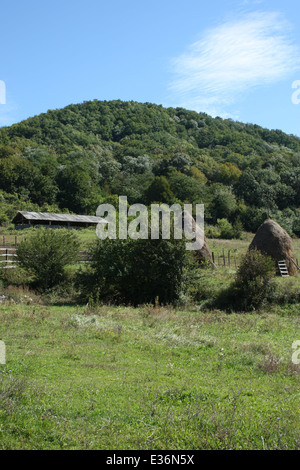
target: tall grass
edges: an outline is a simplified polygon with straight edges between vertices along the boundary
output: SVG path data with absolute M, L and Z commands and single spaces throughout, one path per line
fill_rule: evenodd
M 33 304 L 14 303 L 10 300 L 0 306 L 0 338 L 6 342 L 7 364 L 0 367 L 0 424 L 1 434 L 0 449 L 155 449 L 159 450 L 196 449 L 299 449 L 299 366 L 291 363 L 292 343 L 299 335 L 299 317 L 296 312 L 288 317 L 268 310 L 253 314 L 226 314 L 221 311 L 202 312 L 177 310 L 173 307 L 141 306 L 137 308 L 107 306 L 65 306 L 57 307 Z

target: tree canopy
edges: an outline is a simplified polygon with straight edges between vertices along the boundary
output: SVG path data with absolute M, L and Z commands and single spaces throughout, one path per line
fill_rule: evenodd
M 8 223 L 13 209 L 37 207 L 43 210 L 50 207 L 54 210 L 93 214 L 99 204 L 119 195 L 127 196 L 129 203 L 171 202 L 204 203 L 206 208 L 206 218 L 209 223 L 215 223 L 217 219 L 226 218 L 232 223 L 238 221 L 248 230 L 255 230 L 261 218 L 259 214 L 271 213 L 287 226 L 292 227 L 297 219 L 300 202 L 300 138 L 275 130 L 268 130 L 254 124 L 246 124 L 229 119 L 213 118 L 204 113 L 199 113 L 181 108 L 167 108 L 149 103 L 94 100 L 47 112 L 0 130 L 0 223 Z M 249 214 L 256 215 L 250 219 Z

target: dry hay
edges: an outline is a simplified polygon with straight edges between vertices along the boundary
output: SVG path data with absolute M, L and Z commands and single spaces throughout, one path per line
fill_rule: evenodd
M 268 218 L 258 229 L 249 247 L 249 250 L 256 249 L 272 257 L 276 262 L 277 267 L 277 261 L 285 260 L 289 274 L 290 275 L 296 275 L 298 271 L 292 260 L 295 262 L 295 257 L 292 246 L 292 240 L 288 233 L 276 222 Z

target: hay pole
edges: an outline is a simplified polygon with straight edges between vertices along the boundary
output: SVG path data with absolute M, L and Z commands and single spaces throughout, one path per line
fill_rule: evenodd
M 296 262 L 289 256 L 287 254 L 287 256 L 292 262 L 296 267 L 299 271 L 300 269 L 300 268 Z

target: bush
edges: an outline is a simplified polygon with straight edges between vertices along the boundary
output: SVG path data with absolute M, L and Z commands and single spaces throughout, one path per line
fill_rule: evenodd
M 222 218 L 217 220 L 217 227 L 220 233 L 220 238 L 223 239 L 233 239 L 234 237 L 234 230 L 232 225 L 226 218 Z
M 26 271 L 20 267 L 19 266 L 13 269 L 6 269 L 3 264 L 0 268 L 0 287 L 2 287 L 6 288 L 10 286 L 20 287 L 24 287 L 29 284 L 28 283 L 28 275 Z
M 207 238 L 231 239 L 241 239 L 243 231 L 243 227 L 240 221 L 238 220 L 232 225 L 226 218 L 222 218 L 217 220 L 217 226 L 206 226 L 206 234 Z
M 21 267 L 25 268 L 34 277 L 35 285 L 40 290 L 45 291 L 54 287 L 63 282 L 65 278 L 65 269 L 67 265 L 72 263 L 77 259 L 78 255 L 79 243 L 75 233 L 65 229 L 52 229 L 38 228 L 19 244 L 17 251 L 18 259 L 20 262 Z
M 91 299 L 114 303 L 117 302 L 135 305 L 158 302 L 164 304 L 176 302 L 179 298 L 184 285 L 185 275 L 185 267 L 191 259 L 191 252 L 186 252 L 184 240 L 153 240 L 149 239 L 127 240 L 112 240 L 106 239 L 98 242 L 91 254 L 92 260 L 91 266 L 87 271 L 79 273 L 77 283 L 85 300 Z
M 219 307 L 229 310 L 238 310 L 245 311 L 254 310 L 258 308 L 268 299 L 272 297 L 271 293 L 275 291 L 275 287 L 272 280 L 275 275 L 275 265 L 273 259 L 257 250 L 250 250 L 244 257 L 236 275 L 234 283 L 227 289 L 220 293 L 216 301 Z
M 221 233 L 219 229 L 215 226 L 211 225 L 206 225 L 205 228 L 205 234 L 207 238 L 216 239 L 220 238 Z

